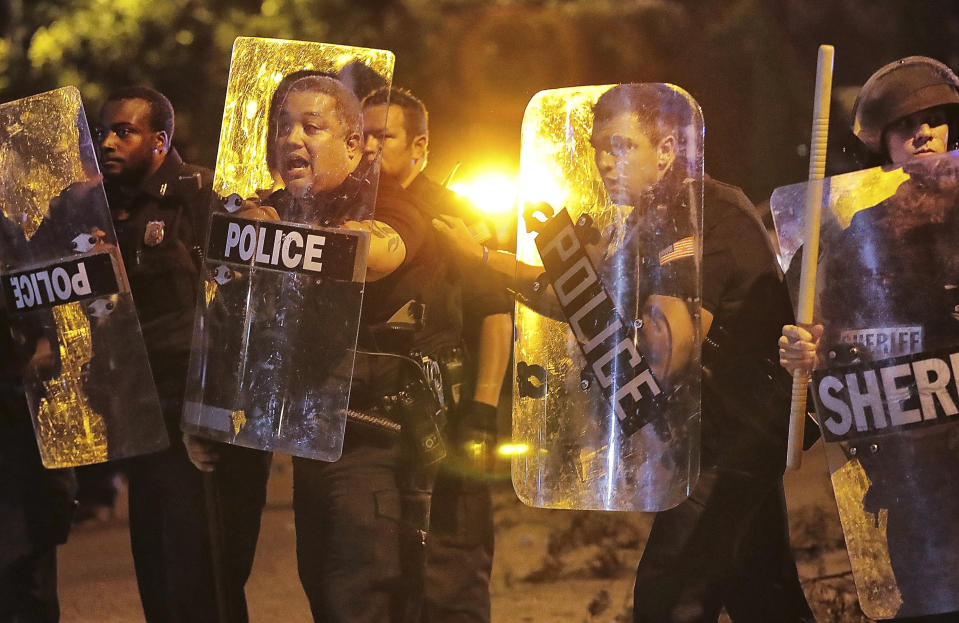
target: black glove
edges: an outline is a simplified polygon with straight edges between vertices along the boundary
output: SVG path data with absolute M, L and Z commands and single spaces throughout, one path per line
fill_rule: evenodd
M 458 448 L 471 468 L 482 473 L 492 473 L 495 457 L 497 425 L 497 410 L 494 406 L 472 400 L 462 404 L 458 414 L 455 440 Z

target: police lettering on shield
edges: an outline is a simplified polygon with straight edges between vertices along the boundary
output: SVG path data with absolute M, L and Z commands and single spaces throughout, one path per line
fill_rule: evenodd
M 355 273 L 355 261 L 358 249 L 356 236 L 333 230 L 320 230 L 289 223 L 259 221 L 229 215 L 217 214 L 211 220 L 211 232 L 207 254 L 209 260 L 240 266 L 249 266 L 310 275 L 343 281 L 351 281 Z

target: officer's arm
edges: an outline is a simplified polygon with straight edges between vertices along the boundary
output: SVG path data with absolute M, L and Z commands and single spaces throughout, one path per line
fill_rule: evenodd
M 693 354 L 697 352 L 695 339 L 694 324 L 685 302 L 678 298 L 660 295 L 651 295 L 648 300 L 646 309 L 643 314 L 643 336 L 647 359 L 656 378 L 668 385 L 684 373 Z M 714 317 L 712 313 L 705 309 L 700 309 L 701 340 L 704 340 L 710 329 Z
M 487 316 L 483 319 L 480 329 L 477 358 L 476 383 L 473 399 L 463 405 L 458 429 L 459 437 L 458 441 L 475 468 L 489 473 L 493 466 L 493 453 L 497 432 L 497 405 L 510 354 L 513 331 L 512 319 L 509 314 L 500 313 Z
M 474 400 L 495 407 L 498 402 L 503 381 L 510 354 L 512 340 L 513 324 L 510 315 L 503 313 L 485 317 L 482 322 L 480 330 L 477 360 L 477 368 L 476 387 L 474 393 Z
M 676 297 L 661 295 L 650 295 L 642 312 L 642 350 L 654 375 L 660 383 L 671 386 L 686 373 L 692 357 L 698 350 L 694 323 L 685 301 Z M 711 319 L 711 314 L 708 320 L 703 316 L 701 327 L 706 330 Z
M 543 267 L 530 265 L 518 260 L 514 254 L 504 251 L 484 250 L 484 246 L 474 240 L 464 222 L 459 218 L 443 215 L 432 221 L 434 228 L 445 236 L 460 254 L 477 263 L 483 263 L 484 259 L 487 268 L 512 280 L 512 289 L 523 294 L 531 301 L 542 298 L 542 295 L 530 296 L 534 289 L 534 285 L 543 271 Z
M 342 225 L 347 229 L 357 229 L 370 232 L 370 254 L 366 261 L 366 281 L 374 281 L 385 277 L 401 266 L 406 258 L 406 245 L 397 231 L 385 223 L 369 220 L 371 221 L 348 221 Z
M 704 308 L 702 308 L 700 312 L 701 318 L 701 337 L 704 341 L 711 327 L 712 322 L 714 317 L 713 314 Z

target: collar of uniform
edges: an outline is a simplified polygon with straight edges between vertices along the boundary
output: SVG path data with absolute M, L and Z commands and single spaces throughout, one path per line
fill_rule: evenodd
M 183 162 L 176 149 L 171 147 L 160 167 L 149 177 L 141 184 L 141 190 L 150 195 L 158 198 L 163 196 L 167 190 L 167 185 L 176 181 Z
M 410 192 L 418 196 L 423 195 L 430 187 L 432 181 L 422 172 L 420 172 L 411 180 L 406 189 Z

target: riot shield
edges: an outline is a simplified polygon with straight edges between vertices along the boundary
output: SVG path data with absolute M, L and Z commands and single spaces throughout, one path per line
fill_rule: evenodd
M 0 289 L 17 356 L 43 464 L 49 468 L 77 466 L 153 452 L 167 447 L 168 439 L 139 324 L 99 174 L 94 149 L 78 90 L 69 87 L 0 105 Z
M 785 265 L 790 265 L 802 242 L 804 204 L 809 195 L 823 207 L 814 319 L 825 329 L 811 386 L 847 547 L 863 611 L 874 619 L 918 616 L 959 610 L 959 432 L 956 379 L 959 368 L 959 261 L 954 249 L 959 236 L 959 152 L 920 158 L 899 166 L 880 167 L 777 189 L 770 200 Z
M 225 202 L 211 217 L 203 269 L 205 297 L 198 303 L 182 426 L 185 432 L 242 446 L 331 461 L 341 455 L 363 291 L 370 234 L 344 228 L 344 222 L 371 219 L 379 169 L 363 162 L 359 102 L 361 83 L 390 84 L 394 56 L 388 52 L 315 43 L 238 37 L 234 47 L 213 189 Z M 279 222 L 244 217 L 252 204 L 275 209 Z
M 699 474 L 700 388 L 700 288 L 703 119 L 697 103 L 683 90 L 666 83 L 568 88 L 539 92 L 527 106 L 522 129 L 520 205 L 524 207 L 518 226 L 517 257 L 525 263 L 544 266 L 533 293 L 516 306 L 515 378 L 513 410 L 513 442 L 523 451 L 512 459 L 512 480 L 518 496 L 527 504 L 544 507 L 658 512 L 684 501 Z M 657 148 L 665 154 L 657 165 Z

